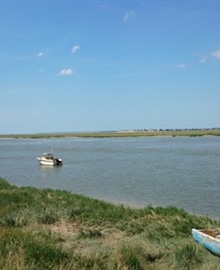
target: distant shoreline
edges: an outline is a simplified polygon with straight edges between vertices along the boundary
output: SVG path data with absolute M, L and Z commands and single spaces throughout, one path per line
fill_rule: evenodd
M 168 137 L 185 136 L 193 137 L 204 136 L 220 136 L 220 128 L 216 128 L 212 129 L 178 129 L 169 130 L 171 129 L 161 130 L 131 130 L 125 131 L 93 132 L 73 132 L 47 133 L 25 134 L 0 134 L 0 138 L 30 138 L 32 139 L 49 138 L 102 138 L 135 137 L 147 137 L 160 136 L 164 137 L 170 136 Z

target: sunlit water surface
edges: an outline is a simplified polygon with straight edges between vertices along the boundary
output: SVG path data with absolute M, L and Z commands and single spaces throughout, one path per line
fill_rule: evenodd
M 95 198 L 136 207 L 143 207 L 148 205 L 157 206 L 165 206 L 174 205 L 195 214 L 207 215 L 214 218 L 220 218 L 219 198 L 220 194 L 220 137 L 213 137 L 168 137 L 116 138 L 96 139 L 72 138 L 50 139 L 0 139 L 0 177 L 7 179 L 11 183 L 20 186 L 31 186 L 39 188 L 48 188 L 65 190 Z M 47 151 L 52 150 L 57 157 L 63 158 L 64 163 L 62 167 L 47 167 L 39 165 L 36 157 Z

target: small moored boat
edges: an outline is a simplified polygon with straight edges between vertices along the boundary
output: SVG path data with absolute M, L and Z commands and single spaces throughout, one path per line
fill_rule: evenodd
M 203 246 L 212 253 L 218 256 L 220 256 L 220 229 L 199 229 L 201 230 L 196 229 L 192 229 L 192 235 L 195 241 Z
M 39 159 L 40 165 L 53 166 L 59 166 L 63 164 L 63 163 L 62 159 L 58 158 L 55 158 L 53 155 L 53 153 L 49 153 L 47 152 L 45 153 L 40 157 L 37 158 L 38 161 Z

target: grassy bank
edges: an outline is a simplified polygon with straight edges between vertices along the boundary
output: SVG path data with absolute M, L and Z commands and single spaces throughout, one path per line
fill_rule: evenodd
M 194 137 L 199 136 L 220 136 L 220 129 L 185 129 L 183 130 L 159 130 L 151 131 L 147 130 L 127 131 L 123 131 L 101 132 L 84 132 L 78 133 L 80 132 L 58 133 L 50 133 L 28 134 L 9 134 L 1 135 L 0 133 L 0 138 L 31 138 L 35 139 L 42 138 L 62 138 L 69 137 L 92 138 L 97 138 L 120 137 L 140 137 L 163 136 L 173 136 L 171 137 L 180 136 L 190 136 Z
M 215 269 L 219 269 L 219 258 L 212 255 L 193 241 L 191 235 L 191 228 L 212 227 L 218 227 L 220 223 L 205 217 L 197 217 L 175 207 L 159 208 L 147 207 L 143 209 L 133 209 L 120 205 L 116 205 L 63 191 L 46 189 L 40 190 L 29 187 L 14 187 L 4 180 L 0 178 L 0 270 L 18 270 L 51 269 L 55 270 L 74 269 L 135 269 Z

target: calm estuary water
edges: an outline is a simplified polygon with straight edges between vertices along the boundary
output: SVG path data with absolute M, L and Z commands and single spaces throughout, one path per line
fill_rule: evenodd
M 220 219 L 219 197 L 220 193 L 220 137 L 154 137 L 146 138 L 116 138 L 96 139 L 72 138 L 50 139 L 0 139 L 0 177 L 7 179 L 11 183 L 20 186 L 31 186 L 39 188 L 48 188 L 65 190 L 95 198 L 136 207 L 143 207 L 148 205 L 159 206 L 174 205 L 192 213 Z M 55 168 L 40 166 L 35 158 L 44 152 L 53 150 L 55 156 L 62 158 L 65 164 L 61 167 Z

